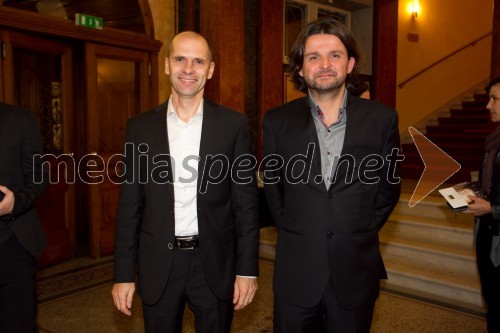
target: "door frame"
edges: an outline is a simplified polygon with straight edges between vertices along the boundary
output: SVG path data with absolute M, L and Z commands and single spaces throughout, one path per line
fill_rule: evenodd
M 57 163 L 68 162 L 68 158 L 74 157 L 75 148 L 75 122 L 73 82 L 73 61 L 72 44 L 26 33 L 6 30 L 0 30 L 0 36 L 5 54 L 2 60 L 2 67 L 3 97 L 5 103 L 15 104 L 14 69 L 14 49 L 18 48 L 31 51 L 54 55 L 61 57 L 61 84 L 63 119 L 63 154 L 67 156 L 62 159 L 57 159 Z M 50 242 L 53 231 L 55 236 L 61 237 L 60 231 L 46 230 L 49 240 L 49 244 L 39 261 L 40 266 L 56 263 L 64 258 L 74 256 L 77 248 L 75 222 L 76 215 L 75 202 L 75 184 L 62 180 L 66 184 L 61 184 L 61 178 L 59 183 L 50 185 L 45 196 L 50 195 L 51 190 L 67 186 L 64 197 L 65 223 L 69 245 L 70 254 L 62 253 L 63 244 L 55 244 Z M 64 170 L 71 173 L 73 164 L 67 163 Z M 59 166 L 55 164 L 50 167 L 55 168 L 62 178 Z M 4 84 L 9 81 L 12 84 Z
M 88 72 L 78 70 L 78 66 L 74 62 L 77 57 L 86 58 L 82 51 L 86 45 L 93 45 L 97 49 L 112 47 L 127 51 L 140 52 L 148 57 L 140 69 L 141 73 L 147 73 L 149 79 L 141 85 L 141 111 L 154 106 L 158 104 L 158 53 L 163 43 L 155 39 L 153 20 L 147 0 L 138 0 L 142 9 L 146 34 L 141 34 L 109 27 L 102 30 L 95 30 L 77 26 L 70 20 L 42 15 L 32 12 L 4 6 L 0 0 L 0 58 L 5 58 L 0 61 L 0 100 L 7 103 L 13 101 L 15 94 L 13 85 L 10 80 L 13 76 L 11 66 L 6 65 L 6 61 L 12 61 L 12 50 L 8 46 L 10 34 L 19 33 L 39 38 L 35 36 L 46 39 L 48 48 L 51 41 L 57 42 L 59 40 L 73 46 L 73 56 L 64 57 L 65 67 L 68 63 L 73 73 L 64 73 L 64 78 L 68 74 L 71 79 L 65 81 L 71 84 L 65 91 L 71 92 L 72 98 L 64 98 L 64 108 L 68 111 L 70 106 L 73 111 L 71 117 L 65 117 L 65 125 L 68 129 L 68 122 L 72 125 L 74 130 L 66 131 L 64 146 L 67 147 L 66 140 L 73 140 L 72 151 L 74 148 L 75 158 L 88 149 L 85 140 L 88 124 L 85 123 L 87 110 L 92 110 L 87 106 L 93 102 L 82 97 L 87 96 L 85 90 L 87 84 L 84 79 Z M 77 217 L 88 220 L 86 212 L 82 210 L 76 200 L 82 199 L 87 200 L 84 196 L 80 197 L 82 185 L 77 182 L 75 191 L 79 198 L 75 198 L 75 192 L 71 195 L 73 205 L 68 205 L 73 211 L 77 211 Z M 74 135 L 70 139 L 69 134 Z M 74 256 L 75 250 L 71 250 Z M 78 103 L 73 100 L 78 99 Z
M 152 61 L 150 52 L 145 51 L 133 50 L 119 47 L 92 43 L 85 43 L 85 57 L 84 66 L 86 75 L 85 80 L 85 154 L 99 154 L 106 162 L 110 154 L 99 152 L 99 138 L 95 129 L 99 127 L 98 92 L 97 81 L 98 83 L 97 64 L 97 58 L 103 58 L 117 60 L 132 61 L 139 63 L 140 97 L 139 95 L 140 109 L 137 113 L 142 112 L 156 105 L 157 101 L 153 81 L 150 70 Z M 104 204 L 105 192 L 112 187 L 111 182 L 107 182 L 105 177 L 103 184 L 87 184 L 87 192 L 89 231 L 89 250 L 90 256 L 94 258 L 109 254 L 109 250 L 102 250 L 102 244 L 109 244 L 109 239 L 103 239 L 104 231 L 109 229 L 109 225 L 105 227 L 104 220 L 105 209 Z

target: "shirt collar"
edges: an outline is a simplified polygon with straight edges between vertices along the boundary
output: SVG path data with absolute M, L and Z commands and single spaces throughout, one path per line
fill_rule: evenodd
M 171 117 L 173 116 L 176 118 L 178 118 L 178 116 L 176 112 L 173 104 L 172 97 L 170 97 L 168 103 L 167 113 L 167 117 Z M 204 100 L 203 97 L 194 116 L 192 117 L 194 118 L 203 116 L 203 110 Z
M 317 110 L 318 106 L 316 102 L 315 102 L 310 94 L 308 94 L 308 103 L 312 110 Z M 344 92 L 343 99 L 341 104 L 340 109 L 345 110 L 347 102 L 347 90 L 348 89 L 344 88 Z
M 325 129 L 327 129 L 340 123 L 345 122 L 345 113 L 347 101 L 347 90 L 348 89 L 344 88 L 344 93 L 343 98 L 339 111 L 338 120 L 329 126 L 325 123 L 324 119 L 324 115 L 323 112 L 313 99 L 309 93 L 308 96 L 307 100 L 311 110 L 313 117 L 317 118 L 321 122 Z

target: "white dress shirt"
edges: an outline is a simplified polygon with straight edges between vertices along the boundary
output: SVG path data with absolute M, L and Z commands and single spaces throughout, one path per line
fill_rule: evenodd
M 201 101 L 196 113 L 187 123 L 181 120 L 177 115 L 173 107 L 172 98 L 170 98 L 168 103 L 167 118 L 168 140 L 170 151 L 171 160 L 173 164 L 174 195 L 175 227 L 175 236 L 189 236 L 198 234 L 197 201 L 197 181 L 199 154 L 203 117 L 203 100 Z M 254 276 L 245 276 L 237 275 L 237 276 L 249 278 L 257 278 Z M 184 167 L 186 163 L 188 168 Z
M 168 103 L 167 118 L 168 140 L 171 159 L 173 166 L 174 193 L 175 231 L 176 236 L 198 235 L 197 201 L 197 180 L 199 155 L 203 116 L 203 100 L 201 101 L 196 113 L 187 123 L 180 119 L 174 109 L 172 98 L 170 98 Z

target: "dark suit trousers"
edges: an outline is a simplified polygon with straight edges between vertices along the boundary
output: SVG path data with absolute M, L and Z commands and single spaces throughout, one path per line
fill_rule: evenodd
M 476 253 L 478 269 L 480 277 L 483 297 L 487 305 L 488 311 L 486 315 L 488 332 L 492 333 L 496 333 L 500 332 L 500 266 L 496 267 L 495 268 L 490 258 L 491 245 L 493 233 L 488 223 L 482 223 L 486 221 L 481 221 L 480 224 L 476 240 Z
M 15 236 L 13 236 L 0 245 L 0 333 L 19 333 L 38 332 L 35 321 L 36 313 L 36 295 L 35 291 L 36 261 L 34 257 L 23 248 Z
M 166 288 L 162 297 L 156 305 L 143 304 L 146 333 L 181 333 L 183 315 L 186 303 L 194 314 L 195 318 L 195 328 L 197 333 L 230 333 L 233 315 L 233 307 L 232 300 L 219 300 L 212 292 L 205 279 L 201 262 L 200 250 L 197 248 L 193 250 L 174 250 L 174 258 L 172 268 Z
M 274 310 L 274 332 L 280 333 L 369 333 L 374 309 L 374 304 L 359 308 L 353 309 L 347 309 L 342 306 L 338 300 L 331 280 L 330 278 L 323 296 L 319 304 L 311 308 L 305 308 L 290 304 L 275 297 Z

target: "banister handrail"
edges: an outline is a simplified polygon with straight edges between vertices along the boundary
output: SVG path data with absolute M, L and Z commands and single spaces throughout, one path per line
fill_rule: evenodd
M 474 46 L 480 41 L 493 34 L 490 32 L 478 38 L 464 46 L 454 51 L 446 56 L 426 67 L 410 77 L 398 84 L 398 87 L 401 89 L 409 82 L 422 74 L 428 70 L 444 61 L 458 53 L 469 47 Z

